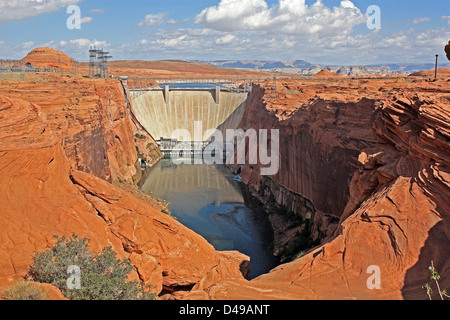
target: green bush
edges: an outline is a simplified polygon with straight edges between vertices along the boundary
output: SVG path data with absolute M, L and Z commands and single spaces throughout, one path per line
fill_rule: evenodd
M 3 299 L 8 300 L 49 300 L 49 296 L 46 290 L 42 287 L 32 282 L 22 280 L 15 283 L 4 291 L 2 295 Z
M 64 237 L 56 237 L 57 243 L 51 248 L 43 252 L 36 253 L 29 270 L 29 274 L 32 279 L 39 282 L 52 284 L 61 290 L 66 297 L 73 300 L 154 300 L 154 295 L 147 293 L 149 288 L 145 288 L 142 284 L 136 281 L 131 282 L 127 281 L 129 273 L 133 270 L 133 267 L 127 259 L 121 260 L 117 259 L 116 255 L 110 247 L 104 249 L 99 253 L 93 253 L 88 250 L 89 239 L 83 238 L 74 235 L 68 239 Z M 80 268 L 80 289 L 72 289 L 68 288 L 68 280 L 71 276 L 68 272 L 70 266 L 76 266 Z
M 146 139 L 146 136 L 142 134 L 136 133 L 135 136 L 137 139 L 142 139 L 140 140 L 145 139 Z

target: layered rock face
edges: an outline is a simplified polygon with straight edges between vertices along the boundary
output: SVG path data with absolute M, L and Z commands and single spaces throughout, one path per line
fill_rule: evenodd
M 155 145 L 154 141 L 149 135 L 140 130 L 130 114 L 131 110 L 127 106 L 123 88 L 117 80 L 92 80 L 79 76 L 75 76 L 51 74 L 31 74 L 18 81 L 0 81 L 0 93 L 14 98 L 19 98 L 33 103 L 40 106 L 40 114 L 47 125 L 43 130 L 50 130 L 54 132 L 54 138 L 60 140 L 72 167 L 109 181 L 131 181 L 131 177 L 137 172 L 135 165 L 137 161 L 137 156 L 134 139 L 146 141 L 150 146 Z M 151 163 L 157 160 L 158 154 L 151 154 L 143 145 L 140 150 Z M 133 134 L 138 134 L 144 139 L 137 139 Z
M 300 83 L 284 83 L 278 88 L 279 98 L 274 100 L 270 88 L 255 89 L 242 123 L 243 128 L 280 129 L 280 173 L 271 177 L 260 177 L 260 166 L 243 166 L 242 177 L 257 193 L 265 179 L 271 179 L 270 187 L 273 195 L 283 195 L 279 190 L 288 189 L 309 199 L 314 207 L 315 218 L 312 236 L 320 230 L 329 232 L 321 244 L 302 257 L 252 281 L 222 281 L 200 292 L 193 291 L 184 298 L 236 299 L 428 299 L 422 286 L 429 281 L 428 267 L 432 262 L 441 275 L 441 288 L 447 288 L 450 283 L 448 258 L 450 251 L 449 233 L 450 193 L 449 94 L 445 80 L 431 84 L 425 81 L 393 79 L 364 81 L 334 80 L 324 84 Z M 327 217 L 332 216 L 341 221 L 330 230 Z M 373 275 L 378 271 L 380 286 L 375 286 Z M 284 197 L 280 196 L 276 201 L 289 206 Z M 303 101 L 292 111 L 295 102 Z
M 137 270 L 131 277 L 152 285 L 153 291 L 159 294 L 167 292 L 178 298 L 186 291 L 199 283 L 226 278 L 244 278 L 243 274 L 248 273 L 248 257 L 236 252 L 218 252 L 204 239 L 162 212 L 164 205 L 128 185 L 138 171 L 134 166 L 138 158 L 138 153 L 146 153 L 148 161 L 157 157 L 153 139 L 134 120 L 132 113 L 128 108 L 122 86 L 115 80 L 92 80 L 77 76 L 67 76 L 52 74 L 29 74 L 16 81 L 1 81 L 0 90 L 0 220 L 0 290 L 25 275 L 35 251 L 41 251 L 55 242 L 54 235 L 66 236 L 77 235 L 91 239 L 91 249 L 97 251 L 110 245 L 121 258 L 128 258 Z
M 248 105 L 241 124 L 244 129 L 278 129 L 280 134 L 280 169 L 276 175 L 264 177 L 260 176 L 261 166 L 245 166 L 241 175 L 244 181 L 254 187 L 261 201 L 273 197 L 276 203 L 284 207 L 288 214 L 280 213 L 277 207 L 271 216 L 275 231 L 275 250 L 283 261 L 289 260 L 311 246 L 331 236 L 336 227 L 329 224 L 337 222 L 349 200 L 349 184 L 352 174 L 358 167 L 358 156 L 361 150 L 375 143 L 377 138 L 369 128 L 372 124 L 375 110 L 378 104 L 375 100 L 364 98 L 358 101 L 346 101 L 326 100 L 319 97 L 312 97 L 294 112 L 277 114 L 282 107 L 270 106 L 277 109 L 268 112 L 265 106 L 267 97 L 263 88 L 255 88 L 251 101 Z M 290 104 L 296 98 L 291 95 L 296 90 L 279 90 L 287 92 L 286 103 Z M 290 224 L 296 224 L 298 228 L 291 228 Z M 305 242 L 295 247 L 295 242 Z M 265 114 L 262 118 L 255 116 Z M 289 225 L 288 229 L 282 226 Z
M 58 50 L 50 48 L 40 47 L 42 48 L 37 48 L 31 51 L 22 61 L 26 63 L 30 63 L 32 66 L 42 68 L 48 68 L 64 72 L 75 72 L 75 60 L 64 53 Z

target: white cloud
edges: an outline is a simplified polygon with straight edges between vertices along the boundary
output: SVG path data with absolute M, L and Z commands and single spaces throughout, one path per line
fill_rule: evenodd
M 56 11 L 62 8 L 65 8 L 71 5 L 79 3 L 82 0 L 0 0 L 0 24 L 18 20 L 22 20 L 32 18 L 44 14 Z
M 439 48 L 441 52 L 445 46 L 450 38 L 450 32 L 447 28 L 446 32 L 444 29 L 436 29 L 432 30 L 428 30 L 423 32 L 418 33 L 413 40 L 417 48 Z M 440 52 L 435 52 L 438 53 Z
M 258 31 L 283 35 L 297 35 L 314 34 L 318 33 L 322 34 L 343 33 L 349 34 L 356 25 L 364 23 L 367 19 L 365 15 L 349 0 L 341 1 L 340 5 L 336 7 L 330 8 L 324 5 L 322 1 L 318 0 L 312 5 L 307 5 L 305 0 L 279 0 L 276 5 L 269 7 L 265 0 L 252 0 L 248 1 L 236 0 L 221 0 L 219 4 L 205 9 L 195 17 L 195 23 L 211 29 L 225 32 L 248 31 Z
M 442 20 L 448 21 L 447 22 L 450 26 L 450 16 L 442 16 Z
M 145 17 L 144 21 L 138 23 L 138 26 L 141 27 L 147 27 L 158 26 L 162 25 L 165 21 L 165 19 L 168 15 L 168 13 L 161 13 L 157 14 L 149 14 Z
M 92 9 L 88 11 L 94 13 L 99 13 L 103 14 L 106 12 L 102 9 Z
M 427 22 L 431 20 L 431 18 L 427 17 L 423 17 L 421 18 L 417 18 L 412 21 L 412 24 L 419 24 L 425 22 Z
M 59 43 L 60 47 L 71 46 L 76 47 L 85 48 L 86 50 L 87 51 L 91 45 L 98 47 L 106 47 L 111 46 L 105 41 L 99 41 L 95 39 L 94 40 L 90 40 L 85 38 L 78 38 L 80 39 L 75 39 L 67 41 L 60 41 Z
M 28 50 L 33 48 L 35 44 L 33 41 L 30 41 L 22 43 L 15 47 L 17 48 L 25 50 Z
M 67 40 L 63 40 L 59 41 L 55 44 L 51 44 L 47 46 L 61 51 L 76 59 L 83 60 L 87 60 L 88 56 L 88 51 L 91 45 L 102 49 L 108 50 L 111 48 L 111 44 L 106 41 L 102 41 L 94 39 L 92 40 L 85 38 L 79 38 L 77 39 Z
M 182 35 L 176 38 L 162 39 L 156 41 L 156 43 L 164 47 L 175 47 L 179 46 L 184 42 L 189 41 L 187 35 Z
M 353 9 L 357 9 L 357 8 L 352 2 L 348 0 L 343 0 L 345 1 L 341 1 L 341 7 L 346 8 Z
M 83 24 L 89 23 L 94 19 L 91 17 L 83 17 L 82 19 L 81 17 L 80 23 Z
M 228 34 L 224 36 L 216 39 L 215 42 L 218 45 L 228 44 L 236 40 L 238 38 L 234 35 L 232 34 Z
M 166 59 L 218 60 L 227 59 L 250 60 L 290 60 L 297 59 L 306 60 L 314 63 L 354 65 L 384 63 L 420 63 L 428 61 L 441 51 L 450 38 L 450 30 L 443 28 L 425 31 L 411 29 L 390 34 L 370 32 L 359 34 L 352 34 L 338 33 L 324 37 L 320 34 L 301 35 L 277 34 L 251 31 L 247 32 L 242 31 L 231 33 L 227 33 L 205 28 L 181 28 L 179 29 L 160 29 L 148 34 L 147 38 L 137 43 L 126 44 L 111 50 L 116 59 L 143 59 L 147 60 Z
M 221 0 L 218 5 L 204 9 L 195 19 L 196 23 L 215 30 L 224 31 L 237 31 L 245 28 L 249 30 L 255 29 L 256 25 L 261 18 L 261 15 L 267 14 L 268 6 L 264 0 L 250 0 L 246 1 L 234 0 Z
M 13 45 L 11 45 L 3 41 L 4 42 L 0 42 L 0 56 L 3 60 L 3 58 L 10 59 L 21 59 L 27 55 L 30 51 L 36 47 L 36 46 L 35 42 L 31 41 L 24 42 Z

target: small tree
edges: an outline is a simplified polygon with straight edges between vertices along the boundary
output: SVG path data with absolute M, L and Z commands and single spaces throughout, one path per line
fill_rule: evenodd
M 148 289 L 140 283 L 136 281 L 128 282 L 128 274 L 132 271 L 133 267 L 127 259 L 122 260 L 118 259 L 111 247 L 105 248 L 99 253 L 93 253 L 88 250 L 89 239 L 79 237 L 75 235 L 68 239 L 63 237 L 54 236 L 57 240 L 56 244 L 51 248 L 43 252 L 36 253 L 29 271 L 29 276 L 35 281 L 55 285 L 68 299 L 76 300 L 154 300 L 154 295 L 148 293 Z M 68 271 L 70 266 L 77 266 L 81 272 L 80 277 L 80 287 L 75 289 L 68 287 L 68 282 L 69 276 Z
M 431 261 L 431 265 L 429 268 L 431 275 L 430 280 L 434 280 L 440 296 L 441 300 L 444 300 L 444 296 L 448 298 L 447 290 L 442 290 L 442 292 L 439 284 L 440 276 L 436 269 L 435 269 L 433 261 Z M 433 291 L 431 286 L 428 282 L 421 288 L 425 289 L 430 300 L 432 300 L 432 295 Z

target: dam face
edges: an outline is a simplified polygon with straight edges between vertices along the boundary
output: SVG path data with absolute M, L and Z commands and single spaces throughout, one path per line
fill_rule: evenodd
M 170 139 L 176 139 L 183 142 L 180 136 L 171 136 L 176 130 L 183 129 L 188 131 L 191 137 L 197 137 L 194 127 L 194 122 L 201 122 L 202 126 L 202 133 L 203 141 L 206 141 L 205 132 L 211 129 L 219 129 L 223 131 L 227 129 L 237 129 L 244 113 L 246 98 L 247 100 L 247 93 L 238 93 L 222 91 L 215 89 L 201 89 L 197 90 L 179 89 L 173 89 L 169 90 L 167 89 L 148 91 L 133 99 L 133 107 L 136 117 L 144 128 L 157 140 L 161 138 Z

